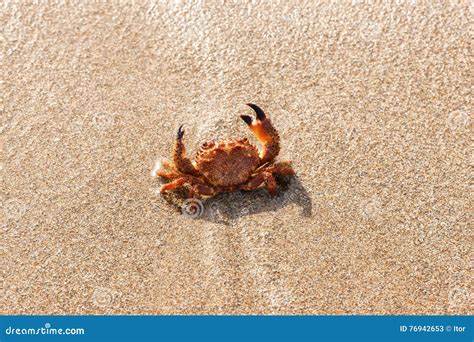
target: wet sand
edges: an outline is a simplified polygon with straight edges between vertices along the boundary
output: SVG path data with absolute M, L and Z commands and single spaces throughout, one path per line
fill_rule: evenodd
M 471 290 L 472 231 L 468 221 L 472 207 L 470 181 L 472 163 L 471 77 L 468 29 L 472 11 L 467 4 L 425 5 L 402 1 L 391 5 L 264 4 L 245 5 L 187 4 L 56 4 L 10 3 L 1 5 L 4 77 L 1 110 L 1 206 L 2 314 L 451 314 L 472 313 Z M 282 138 L 281 159 L 291 159 L 298 176 L 281 186 L 278 197 L 272 199 L 265 190 L 224 194 L 203 202 L 195 219 L 180 211 L 184 200 L 177 195 L 164 197 L 157 193 L 162 182 L 150 176 L 156 160 L 168 157 L 179 124 L 186 124 L 185 141 L 191 156 L 207 139 L 240 136 L 254 139 L 238 115 L 252 113 L 246 102 L 258 103 L 271 117 Z

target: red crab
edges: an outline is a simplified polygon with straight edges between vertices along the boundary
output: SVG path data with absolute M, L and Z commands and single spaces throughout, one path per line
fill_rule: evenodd
M 280 150 L 279 135 L 269 119 L 260 107 L 254 104 L 248 104 L 256 113 L 256 121 L 246 115 L 240 116 L 264 147 L 259 153 L 256 147 L 245 138 L 219 141 L 210 141 L 203 144 L 197 154 L 195 163 L 191 161 L 186 155 L 183 139 L 184 132 L 182 124 L 178 129 L 176 141 L 174 145 L 172 162 L 164 161 L 156 174 L 172 181 L 161 186 L 161 192 L 177 189 L 183 187 L 189 188 L 189 197 L 193 197 L 197 194 L 203 196 L 214 196 L 219 193 L 240 190 L 253 190 L 264 184 L 272 196 L 276 194 L 276 182 L 274 176 L 287 176 L 295 174 L 290 161 L 276 162 L 275 159 Z

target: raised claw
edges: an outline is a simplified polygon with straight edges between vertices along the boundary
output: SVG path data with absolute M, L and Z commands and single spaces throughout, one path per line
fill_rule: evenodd
M 182 139 L 182 136 L 183 138 L 185 132 L 183 128 L 184 125 L 181 125 L 178 130 L 177 135 L 177 139 Z
M 245 123 L 250 126 L 251 125 L 253 120 L 252 119 L 250 116 L 244 115 L 242 115 L 240 116 Z
M 265 113 L 264 112 L 261 108 L 256 105 L 251 103 L 247 103 L 247 105 L 253 109 L 256 113 L 257 120 L 263 121 L 266 117 Z

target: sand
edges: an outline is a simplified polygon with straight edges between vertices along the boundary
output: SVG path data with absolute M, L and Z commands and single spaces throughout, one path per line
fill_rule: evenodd
M 472 314 L 471 283 L 472 250 L 470 169 L 473 163 L 471 110 L 472 56 L 469 34 L 472 6 L 461 3 L 428 4 L 400 1 L 385 5 L 302 3 L 219 4 L 211 2 L 193 4 L 138 2 L 6 2 L 1 5 L 3 72 L 1 114 L 1 314 Z M 238 115 L 252 113 L 245 103 L 258 103 L 271 117 L 283 140 L 280 158 L 292 160 L 298 176 L 282 186 L 278 196 L 272 199 L 265 190 L 224 194 L 203 202 L 196 219 L 181 213 L 182 199 L 177 195 L 164 198 L 157 192 L 162 182 L 150 176 L 156 160 L 168 157 L 179 124 L 186 124 L 185 141 L 191 156 L 202 142 L 212 138 L 248 137 L 255 141 Z

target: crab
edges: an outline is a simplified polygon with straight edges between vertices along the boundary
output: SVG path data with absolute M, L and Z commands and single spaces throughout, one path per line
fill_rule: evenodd
M 195 161 L 191 161 L 186 155 L 186 150 L 183 141 L 184 132 L 183 125 L 179 127 L 173 149 L 172 156 L 172 161 L 162 161 L 161 165 L 156 174 L 171 181 L 162 186 L 160 190 L 161 193 L 181 188 L 189 189 L 188 197 L 202 196 L 211 197 L 223 192 L 230 192 L 240 190 L 253 190 L 265 185 L 271 195 L 275 196 L 277 192 L 276 176 L 290 176 L 295 174 L 290 161 L 274 161 L 280 150 L 280 141 L 278 133 L 271 121 L 261 108 L 254 104 L 246 104 L 256 112 L 255 120 L 247 115 L 240 115 L 241 119 L 245 122 L 263 147 L 260 152 L 247 138 L 231 139 L 219 141 L 210 141 L 203 144 L 196 155 Z

